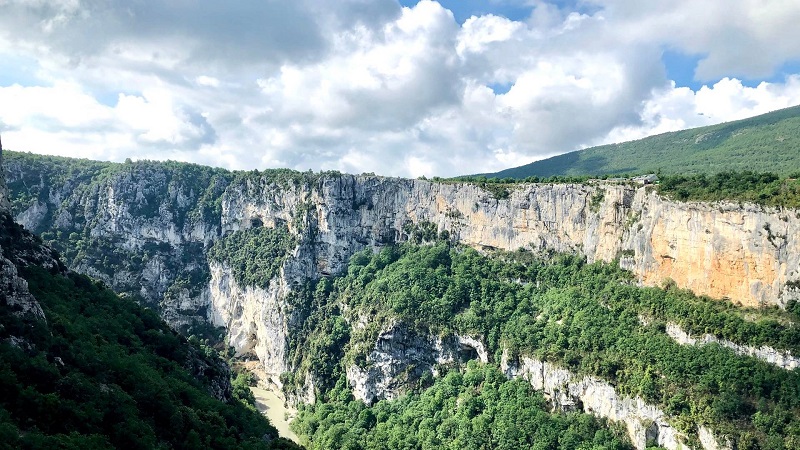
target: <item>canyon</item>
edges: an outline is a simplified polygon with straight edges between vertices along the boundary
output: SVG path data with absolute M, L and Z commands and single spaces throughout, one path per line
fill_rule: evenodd
M 186 176 L 181 164 L 131 163 L 104 166 L 95 176 L 74 177 L 55 169 L 45 170 L 14 153 L 5 163 L 15 219 L 60 249 L 79 249 L 65 254 L 68 267 L 91 276 L 159 311 L 168 324 L 187 332 L 199 326 L 219 327 L 237 353 L 257 357 L 269 383 L 282 389 L 281 374 L 295 370 L 288 356 L 289 336 L 302 324 L 302 312 L 289 304 L 286 299 L 305 282 L 343 273 L 351 256 L 364 248 L 377 249 L 411 239 L 416 227 L 427 227 L 438 235 L 482 251 L 526 249 L 535 252 L 580 253 L 589 261 L 617 262 L 643 286 L 669 284 L 746 307 L 784 306 L 800 297 L 800 213 L 793 210 L 727 202 L 710 204 L 675 201 L 661 197 L 652 186 L 598 181 L 590 184 L 514 184 L 495 191 L 473 184 L 325 173 L 317 174 L 283 171 L 236 173 L 199 169 L 201 177 Z M 599 380 L 586 380 L 537 360 L 523 357 L 518 362 L 502 361 L 507 375 L 524 377 L 563 406 L 577 398 L 585 409 L 625 423 L 637 448 L 643 448 L 649 436 L 668 448 L 681 448 L 683 440 L 669 426 L 662 411 L 637 399 L 616 397 L 611 386 Z M 400 326 L 383 331 L 371 355 L 369 371 L 352 365 L 346 374 L 356 397 L 368 401 L 395 397 L 404 390 L 395 378 L 409 363 L 409 348 L 418 348 L 419 370 L 432 370 L 436 364 L 457 361 L 465 355 L 485 362 L 489 359 L 478 338 L 463 336 L 441 338 L 410 335 Z M 296 240 L 269 286 L 240 285 L 227 261 L 208 259 L 207 250 L 230 233 L 264 227 L 286 227 Z M 314 402 L 314 379 L 306 376 L 303 390 L 293 401 Z M 704 449 L 718 448 L 712 432 L 702 427 L 698 432 Z M 557 383 L 569 396 L 559 401 Z M 602 397 L 606 403 L 593 405 L 591 400 Z

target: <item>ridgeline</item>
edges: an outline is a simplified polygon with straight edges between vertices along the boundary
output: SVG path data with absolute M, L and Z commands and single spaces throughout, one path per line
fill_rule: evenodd
M 623 143 L 605 145 L 579 150 L 494 173 L 484 174 L 487 178 L 507 178 L 522 179 L 533 176 L 541 177 L 655 173 L 688 175 L 701 174 L 714 174 L 727 171 L 740 171 L 773 172 L 779 175 L 789 175 L 800 171 L 800 105 L 746 119 L 709 126 L 667 133 Z

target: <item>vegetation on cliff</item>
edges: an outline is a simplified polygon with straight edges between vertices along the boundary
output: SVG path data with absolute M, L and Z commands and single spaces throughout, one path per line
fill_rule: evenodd
M 294 448 L 293 444 L 277 437 L 277 433 L 264 417 L 232 398 L 228 368 L 215 353 L 192 344 L 172 330 L 153 312 L 118 296 L 100 283 L 73 273 L 65 275 L 33 265 L 18 267 L 45 314 L 46 322 L 17 315 L 4 299 L 0 303 L 0 448 L 18 449 L 22 448 L 103 449 L 118 448 L 141 449 L 165 448 L 184 449 L 217 448 Z M 10 258 L 17 252 L 36 251 L 3 244 L 3 254 Z M 3 236 L 21 229 L 14 224 L 1 230 Z
M 12 210 L 16 213 L 24 211 L 37 203 L 44 205 L 65 200 L 64 196 L 69 196 L 71 201 L 82 200 L 97 208 L 97 201 L 108 194 L 112 200 L 115 196 L 131 197 L 130 211 L 133 215 L 146 218 L 165 214 L 180 230 L 189 218 L 201 218 L 211 222 L 218 221 L 221 210 L 219 201 L 223 191 L 233 177 L 230 171 L 193 164 L 170 161 L 163 162 L 147 161 L 127 162 L 123 164 L 5 151 L 4 156 L 8 172 L 8 186 L 11 194 Z M 68 210 L 76 229 L 92 220 L 81 207 L 86 205 L 73 204 Z M 41 229 L 29 230 L 36 233 L 48 232 L 49 224 L 58 218 L 47 216 L 40 220 Z M 117 180 L 117 187 L 123 186 L 135 195 L 129 196 L 127 192 L 104 192 L 110 187 L 109 180 Z M 48 236 L 48 238 L 67 247 L 74 246 L 75 241 L 67 241 L 68 236 Z M 45 214 L 53 214 L 51 209 Z
M 509 380 L 497 368 L 471 363 L 464 373 L 453 371 L 435 381 L 432 386 L 418 394 L 408 395 L 396 401 L 381 401 L 370 407 L 353 398 L 345 381 L 341 382 L 332 390 L 329 402 L 305 406 L 291 426 L 298 434 L 307 437 L 309 449 L 354 449 L 377 450 L 412 449 L 486 449 L 507 450 L 526 449 L 547 450 L 566 449 L 621 450 L 633 449 L 621 427 L 611 427 L 607 422 L 584 413 L 550 414 L 545 399 L 524 380 Z
M 363 429 L 377 440 L 384 439 L 383 432 L 406 437 L 410 447 L 432 436 L 417 434 L 420 424 L 409 418 L 430 407 L 417 402 L 425 393 L 368 408 L 345 395 L 344 372 L 354 364 L 365 368 L 379 335 L 392 322 L 401 321 L 420 335 L 470 335 L 485 343 L 490 353 L 484 379 L 492 379 L 504 348 L 514 357 L 528 355 L 613 383 L 621 393 L 641 396 L 676 418 L 675 427 L 690 434 L 702 423 L 745 448 L 778 449 L 800 447 L 800 376 L 716 345 L 692 347 L 678 345 L 665 332 L 666 322 L 675 322 L 692 334 L 710 333 L 739 344 L 772 347 L 800 354 L 800 303 L 791 303 L 786 311 L 741 309 L 694 295 L 667 282 L 664 289 L 636 287 L 630 275 L 613 264 L 588 264 L 577 256 L 523 252 L 497 253 L 490 257 L 456 245 L 432 223 L 409 224 L 397 234 L 410 243 L 354 254 L 345 274 L 293 286 L 285 307 L 291 313 L 289 366 L 298 369 L 280 376 L 288 390 L 304 387 L 310 371 L 321 401 L 306 412 L 300 432 L 322 449 L 343 436 L 335 420 L 356 424 L 364 410 L 376 415 L 375 427 Z M 142 293 L 142 272 L 158 282 L 151 293 L 156 302 L 195 297 L 208 279 L 208 260 L 228 264 L 239 285 L 268 287 L 298 240 L 314 235 L 312 228 L 302 237 L 293 236 L 279 219 L 273 229 L 253 221 L 251 228 L 222 235 L 221 215 L 224 195 L 235 204 L 240 195 L 269 203 L 274 189 L 297 193 L 338 174 L 316 174 L 282 170 L 233 173 L 186 164 L 146 162 L 111 164 L 17 154 L 12 194 L 18 213 L 36 204 L 46 205 L 40 222 L 44 240 L 61 248 L 72 267 L 84 267 L 122 292 Z M 659 192 L 677 200 L 739 200 L 775 206 L 797 206 L 798 181 L 767 174 L 733 172 L 717 175 L 663 175 Z M 158 337 L 65 330 L 80 340 L 132 343 L 138 348 L 167 351 L 155 359 L 157 368 L 174 367 L 171 343 L 184 342 L 177 335 L 157 332 Z M 19 414 L 19 401 L 0 411 L 0 419 L 11 420 L 8 431 L 20 439 L 52 432 L 12 421 Z M 510 181 L 478 178 L 451 182 L 474 182 L 498 199 L 508 198 L 518 186 Z M 434 380 L 411 367 L 398 381 L 420 389 L 438 389 Z M 485 401 L 479 414 L 469 418 L 484 422 L 498 419 L 509 404 Z M 451 422 L 426 423 L 432 433 L 468 447 L 467 438 L 447 428 Z M 150 412 L 136 418 L 154 429 L 142 437 L 144 445 L 164 439 Z M 313 204 L 303 201 L 294 213 L 293 230 L 309 224 Z M 11 368 L 4 372 L 14 384 L 48 371 L 37 366 L 20 375 Z M 586 182 L 587 178 L 564 176 L 526 181 L 551 183 Z M 228 422 L 223 428 L 214 415 L 214 436 L 230 436 L 238 428 Z M 505 389 L 491 384 L 469 387 L 474 395 Z M 106 296 L 109 292 L 81 278 L 70 278 L 78 291 L 87 283 Z M 236 397 L 249 402 L 245 379 L 237 381 Z M 585 446 L 606 444 L 587 439 L 589 427 L 577 433 Z M 57 364 L 48 342 L 41 348 L 49 365 Z M 141 227 L 136 240 L 126 239 L 127 226 Z M 24 164 L 43 164 L 41 177 Z M 203 305 L 197 311 L 179 312 L 204 319 Z M 599 189 L 590 204 L 597 206 L 603 198 Z M 38 296 L 49 290 L 32 281 Z M 194 395 L 177 393 L 169 401 Z M 53 378 L 67 370 L 58 365 Z M 92 386 L 102 393 L 105 381 Z M 409 420 L 397 408 L 408 408 Z M 122 381 L 103 375 L 121 387 Z M 104 351 L 92 348 L 81 355 Z M 47 306 L 48 315 L 59 309 Z
M 772 172 L 734 171 L 728 171 L 712 174 L 680 175 L 661 175 L 658 182 L 654 187 L 661 196 L 680 201 L 717 202 L 721 201 L 746 202 L 765 206 L 800 209 L 800 172 L 792 173 L 788 176 L 781 177 Z M 588 176 L 555 176 L 544 178 L 533 176 L 518 180 L 511 178 L 487 178 L 483 176 L 468 176 L 444 180 L 435 180 L 439 182 L 460 182 L 474 184 L 490 193 L 496 199 L 506 199 L 522 183 L 562 184 L 567 183 L 583 184 L 597 181 Z M 615 182 L 634 183 L 628 177 Z M 599 180 L 608 180 L 609 176 L 602 176 Z
M 271 228 L 261 226 L 233 232 L 218 240 L 208 251 L 209 260 L 227 264 L 231 269 L 235 279 L 240 286 L 257 286 L 265 289 L 269 287 L 269 283 L 278 273 L 290 250 L 296 245 L 295 238 L 284 224 Z
M 379 333 L 392 321 L 403 321 L 423 333 L 443 336 L 454 333 L 481 337 L 489 347 L 491 364 L 498 364 L 503 348 L 513 355 L 526 355 L 553 362 L 576 373 L 595 376 L 613 383 L 621 393 L 640 397 L 661 407 L 676 420 L 677 429 L 694 435 L 697 424 L 707 424 L 718 433 L 729 437 L 742 448 L 790 449 L 800 445 L 800 372 L 784 370 L 750 357 L 742 357 L 719 345 L 681 346 L 664 333 L 666 321 L 677 322 L 693 333 L 711 333 L 743 344 L 768 345 L 800 354 L 800 334 L 797 319 L 788 312 L 743 310 L 726 303 L 712 301 L 668 285 L 665 289 L 635 287 L 630 275 L 612 264 L 586 264 L 581 257 L 566 255 L 535 255 L 529 252 L 502 253 L 488 258 L 473 250 L 439 242 L 433 245 L 388 247 L 376 254 L 365 252 L 354 255 L 346 275 L 307 291 L 318 296 L 307 303 L 324 305 L 308 318 L 318 324 L 345 318 L 347 323 L 357 323 L 361 314 L 371 318 L 363 328 L 347 329 L 341 335 L 345 343 L 330 347 L 333 353 L 315 361 L 307 361 L 302 367 L 326 367 L 325 380 L 338 380 L 349 364 L 366 365 Z M 322 384 L 324 401 L 337 402 L 335 386 Z M 300 432 L 325 437 L 330 429 L 299 428 Z M 299 348 L 309 349 L 320 336 L 312 332 Z M 308 358 L 319 358 L 320 353 L 298 351 Z M 308 321 L 303 329 L 316 329 L 316 325 Z M 331 421 L 319 421 L 322 428 Z M 645 326 L 641 317 L 650 318 Z M 341 361 L 333 368 L 330 361 Z
M 773 206 L 800 209 L 800 172 L 787 177 L 782 178 L 773 173 L 758 173 L 747 171 L 741 172 L 725 172 L 712 175 L 676 175 L 663 177 L 658 187 L 659 193 L 669 198 L 684 201 L 701 201 L 705 202 L 728 201 L 748 202 L 768 206 Z
M 661 172 L 665 174 L 677 174 L 688 175 L 751 170 L 759 172 L 776 172 L 783 176 L 800 171 L 800 106 L 784 109 L 747 119 L 715 125 L 661 134 L 634 141 L 600 146 L 564 154 L 518 167 L 486 175 L 486 177 L 523 179 L 529 177 L 572 176 Z

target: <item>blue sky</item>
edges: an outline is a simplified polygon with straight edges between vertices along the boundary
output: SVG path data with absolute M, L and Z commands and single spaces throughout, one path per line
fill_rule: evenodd
M 543 0 L 420 0 L 368 0 L 208 3 L 191 0 L 179 2 L 146 2 L 71 0 L 6 0 L 0 20 L 0 131 L 7 149 L 118 161 L 126 159 L 173 159 L 238 169 L 281 167 L 406 176 L 444 176 L 499 170 L 589 146 L 634 139 L 662 132 L 734 120 L 800 103 L 800 3 L 777 0 L 672 0 L 654 3 L 637 0 L 583 0 L 550 2 Z
M 531 14 L 532 6 L 520 2 L 500 1 L 472 0 L 444 0 L 439 2 L 444 7 L 450 10 L 453 14 L 455 19 L 458 23 L 462 23 L 471 16 L 479 16 L 487 14 L 493 14 L 503 16 L 513 20 L 524 20 Z M 418 3 L 418 1 L 412 0 L 401 0 L 400 4 L 407 7 L 412 7 Z M 565 2 L 556 2 L 562 4 Z

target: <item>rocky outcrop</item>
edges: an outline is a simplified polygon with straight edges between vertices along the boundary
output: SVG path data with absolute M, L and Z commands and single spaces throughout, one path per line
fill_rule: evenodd
M 715 204 L 670 202 L 643 189 L 638 193 L 632 206 L 637 220 L 632 225 L 634 229 L 623 240 L 623 250 L 633 251 L 633 257 L 621 259 L 621 267 L 632 270 L 645 285 L 656 285 L 666 279 L 674 280 L 679 287 L 691 289 L 697 293 L 730 300 L 747 306 L 784 305 L 791 299 L 796 299 L 800 293 L 796 283 L 800 276 L 800 211 L 764 208 L 749 204 L 719 203 Z
M 102 281 L 118 292 L 130 296 L 155 309 L 177 330 L 207 320 L 209 299 L 203 297 L 207 291 L 208 269 L 204 251 L 220 234 L 219 218 L 213 214 L 213 208 L 202 201 L 209 196 L 220 196 L 228 182 L 225 178 L 215 177 L 212 170 L 186 166 L 183 174 L 167 164 L 144 163 L 140 164 L 110 165 L 74 160 L 76 167 L 57 161 L 43 160 L 21 161 L 12 157 L 6 160 L 8 180 L 15 203 L 15 219 L 27 229 L 41 234 L 47 242 L 60 250 L 69 268 Z M 202 176 L 193 176 L 195 168 Z
M 637 449 L 642 450 L 651 442 L 670 450 L 676 450 L 688 448 L 686 437 L 670 425 L 669 419 L 663 411 L 639 398 L 619 395 L 611 384 L 593 377 L 577 375 L 544 361 L 526 357 L 521 357 L 514 361 L 509 358 L 508 352 L 504 352 L 501 363 L 502 370 L 510 378 L 520 377 L 530 382 L 534 388 L 543 392 L 555 409 L 562 411 L 581 410 L 612 421 L 624 423 L 632 442 Z M 717 440 L 707 428 L 702 427 L 700 439 L 704 449 L 711 450 L 727 448 L 718 444 Z
M 511 358 L 508 351 L 504 351 L 500 363 L 502 370 L 508 378 L 524 378 L 537 390 L 542 391 L 555 411 L 581 411 L 624 424 L 635 447 L 642 450 L 651 442 L 671 450 L 690 449 L 687 437 L 673 427 L 664 411 L 640 398 L 620 395 L 610 383 L 594 377 L 577 375 L 550 363 L 528 357 Z M 487 363 L 484 347 L 480 339 L 463 336 L 450 336 L 444 339 L 417 332 L 402 323 L 393 322 L 384 328 L 363 365 L 353 364 L 347 368 L 346 374 L 354 396 L 368 404 L 380 400 L 397 398 L 404 393 L 427 373 L 437 376 L 438 365 L 451 366 L 474 359 Z M 710 429 L 701 425 L 698 429 L 698 439 L 704 450 L 731 449 L 730 444 L 717 438 Z
M 620 259 L 620 265 L 635 273 L 644 285 L 658 285 L 669 279 L 700 294 L 729 299 L 747 306 L 784 305 L 791 299 L 800 297 L 796 282 L 800 279 L 800 213 L 758 207 L 754 205 L 683 203 L 664 200 L 649 188 L 615 184 L 520 185 L 505 199 L 499 200 L 477 186 L 373 177 L 335 176 L 321 178 L 316 185 L 296 186 L 286 191 L 249 182 L 244 186 L 231 186 L 223 200 L 222 229 L 234 229 L 255 219 L 268 223 L 291 220 L 291 213 L 300 209 L 310 211 L 318 225 L 314 242 L 315 265 L 320 273 L 334 273 L 342 269 L 352 253 L 366 246 L 378 246 L 404 237 L 405 223 L 431 222 L 462 243 L 479 248 L 517 249 L 521 247 L 583 253 L 589 261 Z
M 651 188 L 615 183 L 515 185 L 507 193 L 491 193 L 475 185 L 340 174 L 262 173 L 234 173 L 175 164 L 135 163 L 104 167 L 89 177 L 43 176 L 33 165 L 11 162 L 9 172 L 17 220 L 69 252 L 69 267 L 93 276 L 159 310 L 163 317 L 178 330 L 205 321 L 226 328 L 229 343 L 241 354 L 256 354 L 272 384 L 280 386 L 281 374 L 297 370 L 289 360 L 288 337 L 300 327 L 303 319 L 287 300 L 304 282 L 344 271 L 353 253 L 409 239 L 414 225 L 431 224 L 435 231 L 467 245 L 486 250 L 523 248 L 583 254 L 589 261 L 617 261 L 646 285 L 658 285 L 669 279 L 681 288 L 747 305 L 785 305 L 789 300 L 800 298 L 800 212 L 730 203 L 707 204 L 674 202 L 660 197 Z M 368 402 L 393 398 L 426 373 L 434 373 L 439 365 L 457 364 L 474 358 L 486 362 L 490 357 L 478 336 L 431 337 L 394 322 L 383 329 L 365 361 L 347 366 L 346 375 L 356 397 Z M 522 376 L 547 393 L 559 409 L 583 409 L 625 424 L 639 449 L 649 437 L 668 448 L 678 448 L 683 439 L 659 409 L 640 400 L 617 395 L 612 386 L 600 380 L 575 375 L 541 361 L 525 358 L 503 362 L 508 376 Z M 263 226 L 287 228 L 297 243 L 267 287 L 239 285 L 225 260 L 209 261 L 207 250 L 228 232 Z M 296 399 L 313 401 L 315 381 L 310 372 L 300 381 Z M 700 428 L 699 440 L 709 449 L 716 445 L 712 432 Z M 18 298 L 25 299 L 23 284 L 7 283 Z M 15 275 L 2 266 L 0 271 L 13 281 Z
M 590 261 L 619 259 L 621 266 L 633 272 L 644 285 L 659 285 L 668 279 L 695 292 L 748 305 L 783 305 L 800 294 L 800 212 L 731 203 L 708 204 L 675 202 L 661 198 L 651 188 L 621 184 L 535 184 L 511 186 L 507 198 L 501 199 L 475 185 L 350 175 L 266 174 L 238 176 L 221 170 L 205 177 L 201 186 L 196 179 L 180 175 L 189 167 L 141 163 L 119 165 L 106 169 L 111 176 L 87 178 L 79 183 L 70 177 L 59 183 L 41 181 L 30 172 L 37 169 L 13 159 L 8 170 L 14 196 L 38 199 L 19 206 L 15 216 L 26 228 L 59 235 L 64 242 L 75 233 L 75 245 L 85 235 L 132 262 L 111 272 L 90 247 L 70 260 L 70 266 L 102 279 L 119 291 L 142 297 L 148 304 L 172 311 L 170 320 L 182 325 L 204 318 L 204 310 L 176 312 L 170 302 L 162 303 L 171 287 L 188 271 L 208 272 L 204 250 L 227 231 L 262 225 L 286 224 L 305 244 L 295 259 L 298 272 L 285 275 L 316 277 L 341 271 L 354 251 L 405 239 L 405 224 L 429 222 L 459 241 L 478 248 L 516 249 L 520 247 L 582 253 Z M 199 297 L 205 286 L 189 286 L 188 296 Z
M 301 322 L 286 301 L 287 295 L 307 281 L 343 271 L 353 253 L 365 248 L 377 248 L 409 238 L 409 224 L 429 224 L 452 239 L 480 249 L 531 249 L 581 253 L 590 261 L 620 261 L 621 266 L 633 272 L 643 284 L 657 285 L 669 278 L 682 288 L 748 305 L 784 305 L 791 299 L 800 297 L 800 213 L 751 205 L 683 203 L 662 199 L 651 188 L 614 183 L 515 185 L 503 199 L 472 184 L 333 174 L 316 175 L 292 172 L 236 174 L 189 165 L 137 163 L 110 166 L 98 171 L 104 176 L 51 178 L 34 176 L 35 165 L 11 161 L 9 172 L 14 198 L 35 198 L 15 213 L 28 229 L 43 230 L 46 238 L 73 251 L 68 259 L 71 268 L 93 276 L 155 308 L 178 330 L 206 322 L 226 327 L 229 340 L 239 353 L 256 353 L 276 385 L 280 374 L 293 369 L 287 359 L 287 337 Z M 238 285 L 223 261 L 209 262 L 206 250 L 228 232 L 260 226 L 286 226 L 299 243 L 288 255 L 278 276 L 265 288 Z M 351 379 L 391 377 L 393 362 L 357 373 L 353 370 Z M 385 357 L 375 353 L 374 361 L 385 361 Z
M 52 270 L 63 271 L 64 269 L 53 252 L 48 248 L 44 247 L 37 238 L 25 232 L 14 221 L 11 215 L 11 207 L 3 163 L 3 153 L 2 142 L 0 142 L 0 302 L 9 308 L 10 312 L 26 320 L 35 321 L 47 321 L 41 306 L 29 291 L 27 281 L 19 275 L 18 266 L 26 266 L 32 264 L 37 264 Z M 11 336 L 10 340 L 15 345 L 27 345 L 15 336 Z
M 20 277 L 16 266 L 8 259 L 3 256 L 2 249 L 0 249 L 0 301 L 7 305 L 14 314 L 36 320 L 45 320 L 44 313 L 40 305 L 30 293 L 28 289 L 27 281 Z
M 276 385 L 280 388 L 280 374 L 290 370 L 288 363 L 288 337 L 295 320 L 291 312 L 284 304 L 288 289 L 281 276 L 272 281 L 268 289 L 238 285 L 229 267 L 221 264 L 212 262 L 209 294 L 211 306 L 210 319 L 215 326 L 223 326 L 227 329 L 228 343 L 240 354 L 255 354 L 261 362 L 268 382 Z
M 229 402 L 233 397 L 233 391 L 231 383 L 231 373 L 229 365 L 216 355 L 207 355 L 200 352 L 197 347 L 191 345 L 187 345 L 188 354 L 183 364 L 183 366 L 193 378 L 199 381 L 205 386 L 208 393 L 213 397 L 224 402 Z
M 529 249 L 581 253 L 590 261 L 617 261 L 646 285 L 658 285 L 670 278 L 681 288 L 747 305 L 784 305 L 791 299 L 800 298 L 800 212 L 729 203 L 710 204 L 674 202 L 660 197 L 652 188 L 614 183 L 576 184 L 524 184 L 512 186 L 502 199 L 476 185 L 378 177 L 287 172 L 234 173 L 188 165 L 151 163 L 114 164 L 97 170 L 97 175 L 76 177 L 37 174 L 35 165 L 12 161 L 8 171 L 18 220 L 69 252 L 69 267 L 99 279 L 157 309 L 178 330 L 203 322 L 226 327 L 229 341 L 239 353 L 253 352 L 261 360 L 273 383 L 280 385 L 279 375 L 289 370 L 287 337 L 302 323 L 287 301 L 289 294 L 308 280 L 343 272 L 351 255 L 364 248 L 377 248 L 410 238 L 410 225 L 428 224 L 456 241 L 481 249 Z M 401 330 L 387 329 L 365 367 L 353 366 L 347 371 L 352 385 L 363 399 L 390 398 L 399 390 L 392 384 L 400 373 L 416 373 L 417 365 L 427 370 L 442 361 L 457 360 L 456 356 L 445 356 L 447 347 L 455 349 L 453 355 L 471 347 L 470 356 L 486 360 L 485 351 L 465 336 L 452 348 L 442 341 L 439 355 L 414 359 L 413 347 L 436 344 Z M 238 285 L 223 261 L 209 262 L 206 251 L 228 232 L 262 226 L 286 226 L 297 242 L 268 288 Z M 314 386 L 314 380 L 307 377 L 305 386 Z
M 800 367 L 800 358 L 793 356 L 790 352 L 778 350 L 768 346 L 755 347 L 751 346 L 740 345 L 730 341 L 722 339 L 710 334 L 703 334 L 702 336 L 696 337 L 686 332 L 678 325 L 674 323 L 667 323 L 666 328 L 666 333 L 677 342 L 683 345 L 699 345 L 716 344 L 730 349 L 740 355 L 753 357 L 787 370 L 793 370 Z
M 65 273 L 66 269 L 58 259 L 57 254 L 48 247 L 42 244 L 38 238 L 28 233 L 13 221 L 8 211 L 0 208 L 0 300 L 9 307 L 12 313 L 30 320 L 38 320 L 45 321 L 45 315 L 38 301 L 29 293 L 27 281 L 19 275 L 19 270 L 24 267 L 33 266 L 39 266 L 56 273 Z
M 5 170 L 5 166 L 3 163 L 3 153 L 2 142 L 0 139 L 0 170 L 0 191 L 0 211 L 10 211 L 11 207 L 8 188 L 6 182 Z
M 442 338 L 418 333 L 402 323 L 391 323 L 380 333 L 374 348 L 367 357 L 363 367 L 354 364 L 347 368 L 346 375 L 352 389 L 354 397 L 370 404 L 375 401 L 396 398 L 403 394 L 426 373 L 437 374 L 438 369 L 437 365 L 453 366 L 475 359 L 484 363 L 488 362 L 488 356 L 482 341 L 472 337 L 455 335 Z
M 727 439 L 722 439 L 715 437 L 713 433 L 706 427 L 701 424 L 698 428 L 698 437 L 703 449 L 708 450 L 730 450 L 734 448 L 732 443 Z

